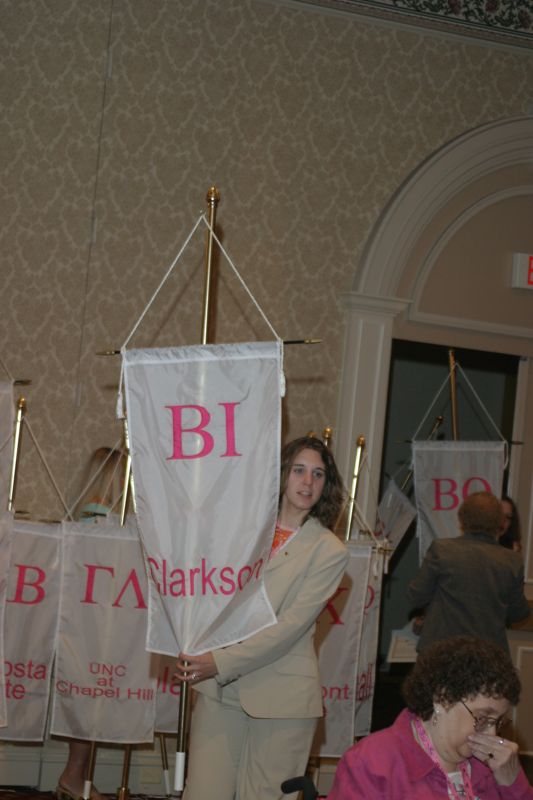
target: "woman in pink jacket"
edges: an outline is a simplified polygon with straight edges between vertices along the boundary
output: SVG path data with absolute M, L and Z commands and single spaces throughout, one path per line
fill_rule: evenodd
M 390 728 L 371 734 L 345 753 L 339 764 L 329 800 L 449 800 L 533 800 L 533 791 L 518 761 L 518 745 L 503 736 L 510 708 L 518 703 L 520 690 L 519 678 L 508 654 L 496 645 L 473 637 L 453 637 L 435 644 L 419 656 L 414 668 L 404 685 L 404 695 L 407 705 Z

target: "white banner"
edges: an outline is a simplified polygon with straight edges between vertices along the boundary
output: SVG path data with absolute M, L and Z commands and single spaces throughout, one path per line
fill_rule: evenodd
M 279 488 L 279 460 L 281 373 L 281 344 L 263 343 L 202 346 L 165 350 L 125 351 L 123 355 L 126 397 L 139 525 L 152 578 L 149 582 L 148 650 L 173 656 L 183 651 L 193 655 L 240 641 L 276 622 L 263 585 L 262 571 L 269 554 L 276 520 Z
M 134 518 L 121 528 L 115 515 L 110 516 L 98 523 L 63 523 L 64 537 L 64 568 L 54 686 L 51 734 L 104 742 L 140 743 L 153 740 L 157 675 L 150 669 L 151 655 L 145 651 L 147 583 L 138 533 Z
M 380 502 L 377 512 L 377 523 L 375 535 L 378 540 L 386 539 L 393 548 L 397 547 L 416 515 L 416 509 L 406 496 L 397 486 L 391 478 Z
M 7 723 L 6 686 L 6 669 L 4 639 L 5 613 L 8 580 L 13 534 L 13 516 L 9 513 L 5 513 L 0 519 L 0 662 L 3 666 L 0 672 L 0 727 L 5 727 Z
M 14 522 L 4 624 L 4 667 L 8 726 L 1 729 L 0 738 L 12 741 L 38 741 L 44 738 L 50 687 L 50 679 L 55 643 L 58 614 L 61 565 L 61 530 L 59 525 L 31 523 Z
M 378 648 L 380 611 L 384 560 L 384 554 L 374 549 L 371 556 L 369 568 L 366 598 L 364 610 L 363 624 L 359 655 L 355 702 L 356 700 L 354 737 L 361 737 L 370 733 L 372 713 L 373 698 L 375 689 L 376 660 Z
M 505 442 L 471 442 L 426 441 L 413 443 L 413 460 L 415 493 L 418 516 L 419 557 L 421 563 L 430 544 L 437 538 L 449 538 L 458 536 L 460 532 L 457 519 L 458 508 L 465 498 L 474 492 L 488 491 L 500 498 L 505 464 Z
M 152 659 L 156 666 L 157 684 L 155 731 L 176 735 L 178 727 L 180 688 L 180 680 L 174 677 L 175 672 L 176 658 L 163 655 L 153 654 Z
M 317 620 L 316 643 L 319 650 L 319 663 L 322 685 L 324 716 L 319 722 L 312 750 L 312 754 L 324 757 L 340 757 L 354 742 L 354 722 L 359 654 L 368 579 L 372 548 L 370 546 L 349 544 L 348 548 L 350 556 L 346 571 L 339 587 Z

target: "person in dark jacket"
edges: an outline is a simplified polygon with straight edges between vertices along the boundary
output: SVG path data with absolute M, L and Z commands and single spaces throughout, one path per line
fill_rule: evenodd
M 519 554 L 499 546 L 498 539 L 504 524 L 501 502 L 491 493 L 479 492 L 469 496 L 459 508 L 458 517 L 462 535 L 457 538 L 438 539 L 429 547 L 418 574 L 409 586 L 408 595 L 413 606 L 425 609 L 424 622 L 418 645 L 419 653 L 434 642 L 455 635 L 472 635 L 494 642 L 509 651 L 505 627 L 529 616 L 530 608 L 524 593 L 524 570 L 522 558 Z

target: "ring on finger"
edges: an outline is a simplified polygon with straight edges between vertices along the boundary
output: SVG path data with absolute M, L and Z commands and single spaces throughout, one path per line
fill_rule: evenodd
M 498 741 L 498 742 L 500 745 L 504 745 L 505 741 L 504 739 L 500 738 Z

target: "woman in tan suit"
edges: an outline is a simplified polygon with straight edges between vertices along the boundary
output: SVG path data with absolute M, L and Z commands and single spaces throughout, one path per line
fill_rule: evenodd
M 316 619 L 341 580 L 348 558 L 346 548 L 331 531 L 341 510 L 344 495 L 341 480 L 331 453 L 318 438 L 304 437 L 285 445 L 281 455 L 281 490 L 278 521 L 269 563 L 264 572 L 265 587 L 278 622 L 243 642 L 196 656 L 181 653 L 177 665 L 177 675 L 195 688 L 198 694 L 192 720 L 187 779 L 183 800 L 279 800 L 282 796 L 280 782 L 305 771 L 317 721 L 322 714 L 321 685 L 313 639 Z

